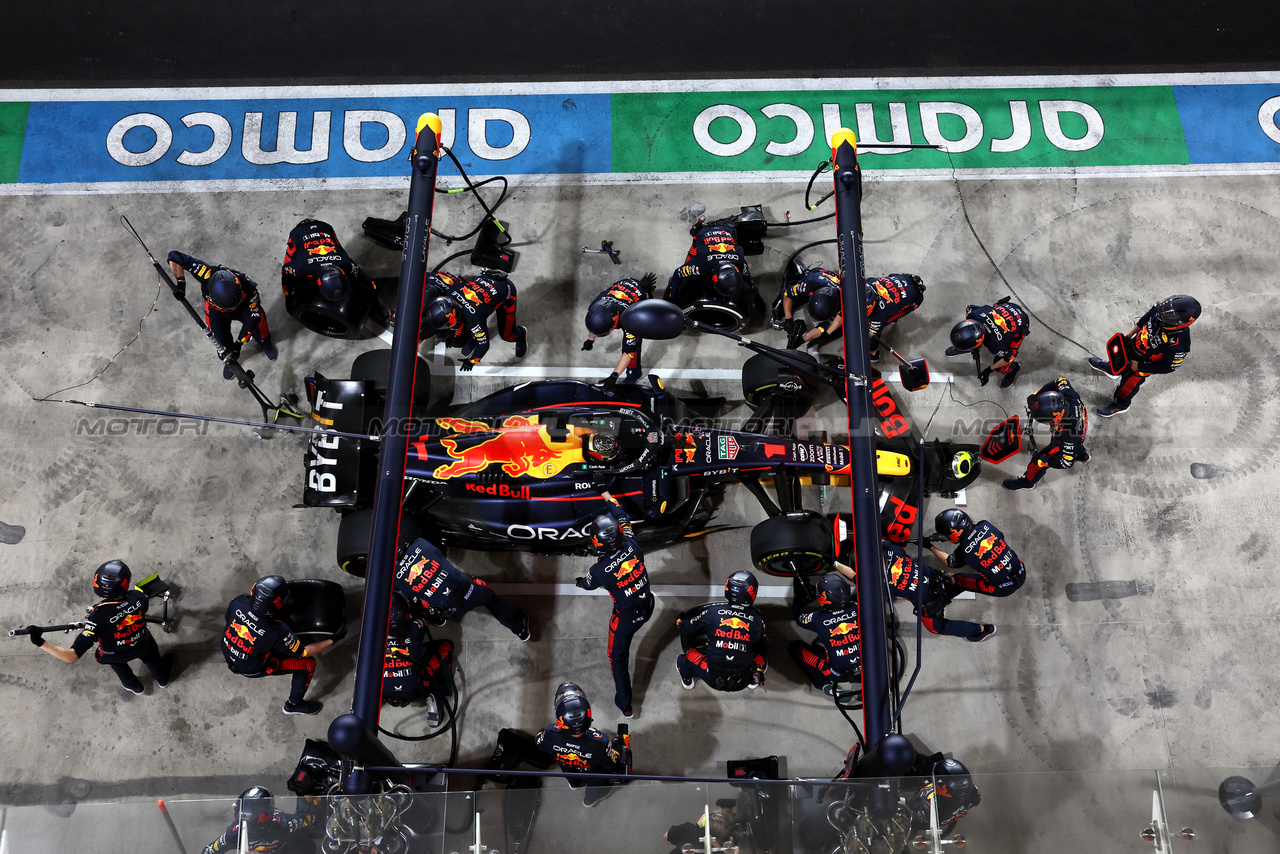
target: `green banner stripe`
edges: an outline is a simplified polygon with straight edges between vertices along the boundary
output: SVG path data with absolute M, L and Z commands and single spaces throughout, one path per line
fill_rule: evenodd
M 855 129 L 861 142 L 952 142 L 953 153 L 919 149 L 879 155 L 865 148 L 864 169 L 890 169 L 986 168 L 1109 166 L 1190 163 L 1172 86 L 1083 88 L 731 92 L 614 94 L 612 100 L 613 172 L 687 172 L 777 170 L 810 170 L 830 156 L 828 132 L 842 125 Z
M 29 104 L 22 102 L 0 102 L 0 183 L 17 183 L 26 128 Z

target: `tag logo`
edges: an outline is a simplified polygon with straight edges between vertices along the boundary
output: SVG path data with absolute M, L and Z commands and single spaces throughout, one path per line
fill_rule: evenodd
M 720 459 L 729 460 L 735 459 L 739 451 L 740 447 L 734 436 L 720 436 L 718 439 L 718 455 Z

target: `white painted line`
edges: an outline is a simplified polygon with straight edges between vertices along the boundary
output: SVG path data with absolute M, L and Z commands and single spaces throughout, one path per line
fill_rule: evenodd
M 794 90 L 792 91 L 994 88 L 1169 86 L 1280 83 L 1280 71 L 1157 74 L 973 76 L 737 79 L 730 81 L 707 79 L 679 80 L 595 81 L 317 86 L 282 86 L 67 89 L 32 88 L 0 90 L 0 101 L 64 101 L 201 100 L 277 98 L 427 97 L 640 93 Z
M 603 380 L 607 375 L 607 366 L 599 368 L 509 365 L 478 365 L 468 372 L 463 372 L 455 365 L 451 367 L 455 375 L 479 377 L 506 377 L 526 379 L 590 379 Z M 740 380 L 742 369 L 666 369 L 656 368 L 651 372 L 664 380 Z M 954 382 L 953 374 L 931 374 L 930 381 L 946 384 Z M 886 383 L 901 383 L 898 373 L 887 373 L 882 375 Z M 440 360 L 442 354 L 433 351 L 433 359 Z M 449 369 L 449 365 L 443 365 L 444 369 Z
M 602 594 L 601 590 L 585 591 L 573 584 L 561 583 L 494 583 L 490 585 L 501 595 L 550 596 L 594 595 Z M 724 585 L 698 585 L 652 584 L 651 589 L 655 596 L 680 598 L 717 599 L 723 596 Z M 792 585 L 762 585 L 758 588 L 757 599 L 789 600 L 793 593 Z M 969 590 L 957 596 L 956 600 L 976 599 L 976 594 Z

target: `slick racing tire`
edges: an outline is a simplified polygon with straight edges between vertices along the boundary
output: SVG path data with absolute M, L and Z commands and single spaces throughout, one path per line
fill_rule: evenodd
M 351 371 L 351 380 L 366 380 L 373 383 L 375 391 L 380 395 L 385 395 L 389 382 L 389 371 L 392 351 L 388 349 L 376 349 L 360 354 L 353 363 Z M 414 396 L 416 403 L 429 404 L 432 385 L 429 363 L 419 355 L 415 377 Z
M 833 527 L 827 519 L 815 513 L 799 512 L 773 517 L 758 524 L 752 530 L 750 544 L 752 562 L 757 569 L 773 576 L 790 577 L 796 571 L 805 576 L 823 573 L 829 566 L 834 554 Z
M 816 399 L 817 391 L 816 381 L 804 374 L 764 354 L 756 354 L 745 362 L 742 369 L 742 387 L 745 401 L 753 410 L 761 408 L 772 397 L 774 402 L 801 412 L 807 411 Z M 813 357 L 807 353 L 792 351 L 802 358 L 813 361 Z
M 286 311 L 308 330 L 324 336 L 339 339 L 351 339 L 360 336 L 371 307 L 372 295 L 362 286 L 351 286 L 342 301 L 332 302 L 323 297 L 313 282 L 308 281 L 297 285 L 285 298 Z
M 336 554 L 338 566 L 344 571 L 360 578 L 365 577 L 367 561 L 373 522 L 373 511 L 369 509 L 362 509 L 343 516 L 339 526 Z M 423 527 L 411 516 L 401 514 L 399 532 L 401 543 L 412 542 L 423 535 Z

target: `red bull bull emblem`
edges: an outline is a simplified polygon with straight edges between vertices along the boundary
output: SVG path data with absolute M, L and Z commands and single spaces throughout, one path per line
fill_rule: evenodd
M 639 558 L 633 558 L 623 562 L 615 574 L 618 579 L 622 580 L 635 571 L 639 562 Z
M 993 549 L 998 538 L 993 534 L 979 542 L 976 552 L 976 557 L 980 559 Z
M 851 622 L 842 622 L 832 629 L 831 628 L 830 634 L 837 637 L 846 635 L 857 630 L 859 626 L 855 620 Z
M 254 639 L 254 635 L 245 625 L 233 620 L 228 629 L 233 633 L 243 639 L 251 643 Z
M 465 285 L 458 291 L 466 301 L 474 305 L 479 305 L 482 300 L 481 295 L 473 288 L 469 285 Z
M 746 621 L 736 617 L 728 617 L 720 620 L 720 626 L 739 630 L 749 628 L 749 623 Z
M 735 245 L 732 243 L 720 241 L 721 242 L 709 242 L 706 244 L 709 251 L 720 253 L 722 254 L 731 252 L 735 249 Z
M 906 570 L 906 561 L 902 558 L 895 558 L 889 569 L 891 578 L 891 582 L 894 586 L 898 585 L 899 580 Z
M 434 476 L 443 480 L 482 471 L 492 464 L 501 465 L 503 472 L 512 478 L 526 476 L 541 479 L 557 476 L 567 465 L 583 462 L 581 442 L 572 440 L 561 442 L 553 441 L 544 425 L 539 424 L 536 417 L 508 416 L 498 429 L 481 422 L 455 418 L 438 418 L 435 423 L 446 429 L 464 435 L 488 432 L 495 434 L 459 450 L 462 440 L 454 437 L 443 438 L 440 443 L 454 461 L 435 468 Z M 423 443 L 419 442 L 419 456 L 423 456 Z
M 428 561 L 427 557 L 422 557 L 411 566 L 406 573 L 405 580 L 410 585 L 414 585 L 419 578 L 426 574 L 426 565 Z
M 993 323 L 1004 332 L 1007 333 L 1011 331 L 1011 328 L 1008 322 L 1000 312 L 993 312 L 990 316 Z
M 121 628 L 127 627 L 143 621 L 144 618 L 138 614 L 132 614 L 125 617 L 120 624 Z

